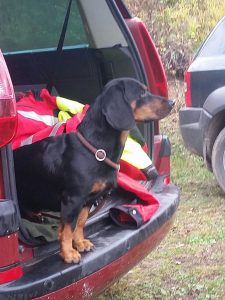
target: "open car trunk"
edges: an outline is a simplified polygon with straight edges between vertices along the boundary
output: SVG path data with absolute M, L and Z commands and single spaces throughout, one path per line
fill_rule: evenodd
M 54 6 L 51 0 L 43 2 L 21 0 L 23 4 L 13 0 L 16 9 L 10 11 L 6 1 L 4 13 L 8 12 L 12 17 L 13 22 L 3 29 L 3 34 L 0 38 L 1 46 L 16 92 L 24 92 L 31 89 L 37 98 L 41 89 L 47 87 L 53 95 L 57 95 L 86 104 L 91 104 L 107 82 L 113 78 L 124 77 L 136 78 L 148 85 L 152 92 L 165 96 L 167 92 L 165 75 L 155 48 L 143 24 L 138 20 L 131 18 L 121 1 L 91 0 L 55 1 Z M 80 299 L 93 298 L 129 270 L 159 244 L 173 224 L 173 218 L 179 202 L 178 190 L 170 181 L 170 144 L 168 138 L 159 134 L 158 123 L 139 126 L 148 146 L 149 153 L 160 175 L 154 182 L 141 182 L 160 201 L 160 207 L 150 220 L 139 228 L 133 229 L 124 228 L 114 223 L 110 217 L 109 210 L 116 205 L 127 203 L 132 200 L 119 189 L 115 190 L 96 206 L 86 225 L 86 236 L 95 244 L 95 250 L 82 254 L 82 261 L 76 265 L 65 264 L 59 256 L 59 245 L 57 241 L 57 227 L 60 219 L 45 215 L 40 222 L 21 219 L 17 203 L 16 180 L 14 173 L 12 145 L 7 145 L 1 149 L 2 173 L 2 180 L 4 187 L 4 197 L 13 203 L 12 219 L 16 219 L 11 228 L 0 237 L 0 244 L 4 243 L 7 235 L 15 249 L 9 264 L 0 258 L 0 291 L 0 299 Z M 8 39 L 8 31 L 11 30 L 12 40 Z M 16 25 L 18 10 L 21 17 Z M 154 76 L 154 69 L 158 70 L 157 76 Z M 18 223 L 20 228 L 17 236 Z M 18 40 L 18 36 L 24 37 Z

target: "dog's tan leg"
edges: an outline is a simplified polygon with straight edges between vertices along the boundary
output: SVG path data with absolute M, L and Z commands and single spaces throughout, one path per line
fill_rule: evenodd
M 66 224 L 61 224 L 59 231 L 60 248 L 61 248 L 60 254 L 66 263 L 79 263 L 81 256 L 79 252 L 72 247 L 73 232 L 70 225 L 65 223 Z
M 90 208 L 91 207 L 84 207 L 81 211 L 78 217 L 78 218 L 75 230 L 74 229 L 72 240 L 73 238 L 73 246 L 80 252 L 88 251 L 92 250 L 94 246 L 89 240 L 84 238 L 84 227 L 87 220 Z

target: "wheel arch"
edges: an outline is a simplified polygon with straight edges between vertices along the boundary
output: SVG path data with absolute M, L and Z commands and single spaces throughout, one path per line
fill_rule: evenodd
M 215 115 L 223 110 L 225 110 L 225 86 L 224 86 L 215 90 L 207 97 L 205 102 L 202 108 L 212 116 L 216 116 Z

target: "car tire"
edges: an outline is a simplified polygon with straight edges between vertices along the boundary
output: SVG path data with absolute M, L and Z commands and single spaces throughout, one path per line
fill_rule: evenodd
M 225 128 L 223 128 L 217 137 L 213 146 L 212 153 L 212 166 L 213 172 L 219 185 L 224 192 L 225 192 Z

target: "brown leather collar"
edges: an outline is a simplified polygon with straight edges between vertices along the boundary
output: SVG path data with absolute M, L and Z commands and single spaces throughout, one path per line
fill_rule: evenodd
M 95 155 L 96 160 L 101 161 L 99 162 L 103 161 L 108 165 L 113 168 L 119 171 L 120 167 L 120 165 L 115 163 L 106 156 L 106 154 L 105 150 L 101 149 L 97 149 L 88 142 L 81 133 L 77 130 L 76 132 L 77 136 L 82 144 L 91 152 Z

